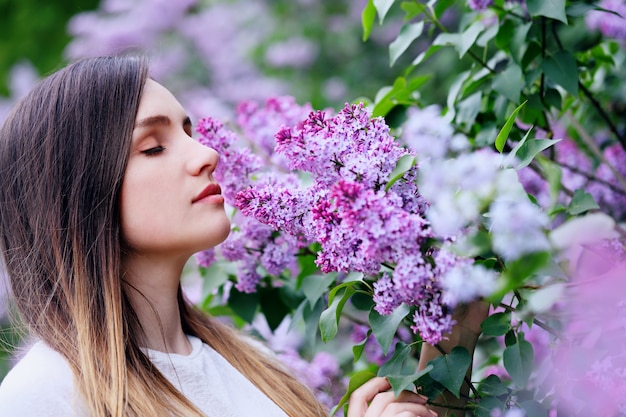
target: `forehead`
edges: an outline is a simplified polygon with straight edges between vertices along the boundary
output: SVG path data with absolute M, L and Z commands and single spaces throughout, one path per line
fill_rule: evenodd
M 165 115 L 174 118 L 184 117 L 185 113 L 184 109 L 172 93 L 160 84 L 153 80 L 148 79 L 144 87 L 140 101 L 136 120 L 140 120 L 144 118 L 159 115 Z

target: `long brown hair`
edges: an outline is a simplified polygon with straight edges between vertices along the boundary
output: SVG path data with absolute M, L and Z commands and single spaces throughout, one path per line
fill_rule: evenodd
M 31 333 L 44 341 L 67 359 L 86 404 L 93 416 L 198 416 L 202 415 L 150 362 L 140 347 L 142 329 L 121 283 L 121 253 L 123 245 L 120 230 L 119 194 L 127 162 L 135 119 L 148 70 L 144 58 L 118 56 L 86 59 L 72 64 L 43 80 L 13 110 L 0 131 L 0 245 L 15 302 L 23 322 Z M 323 416 L 326 412 L 309 390 L 299 383 L 272 358 L 256 351 L 237 332 L 209 317 L 186 302 L 179 288 L 179 303 L 183 328 L 189 334 L 197 336 L 216 350 L 291 416 Z

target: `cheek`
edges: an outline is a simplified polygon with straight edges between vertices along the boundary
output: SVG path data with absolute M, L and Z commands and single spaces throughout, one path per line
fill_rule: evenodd
M 132 247 L 138 247 L 148 242 L 158 240 L 169 220 L 172 220 L 172 199 L 165 198 L 168 194 L 167 185 L 161 178 L 156 177 L 146 178 L 131 170 L 127 170 L 127 174 L 122 186 L 120 198 L 121 231 L 124 241 Z

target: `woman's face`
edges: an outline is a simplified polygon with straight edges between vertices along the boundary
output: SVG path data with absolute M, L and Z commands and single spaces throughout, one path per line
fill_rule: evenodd
M 154 81 L 148 79 L 141 98 L 133 135 L 129 159 L 121 190 L 121 223 L 123 239 L 138 255 L 181 256 L 189 257 L 196 252 L 219 244 L 228 236 L 230 223 L 224 209 L 224 199 L 212 175 L 219 160 L 216 151 L 197 142 L 191 138 L 192 130 L 191 122 L 180 104 L 168 90 Z

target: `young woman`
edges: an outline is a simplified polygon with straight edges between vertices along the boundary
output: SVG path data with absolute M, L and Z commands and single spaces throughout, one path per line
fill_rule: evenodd
M 0 389 L 0 416 L 323 416 L 328 414 L 309 391 L 291 376 L 264 348 L 196 309 L 182 298 L 179 275 L 191 254 L 223 242 L 230 230 L 219 186 L 211 176 L 219 159 L 215 151 L 192 140 L 192 123 L 170 92 L 148 77 L 145 60 L 131 57 L 105 57 L 79 61 L 46 78 L 15 107 L 0 131 L 0 248 L 17 308 L 30 333 L 39 340 L 5 378 Z M 422 398 L 408 391 L 395 400 L 385 379 L 375 378 L 354 393 L 350 402 L 349 417 L 431 416 Z

